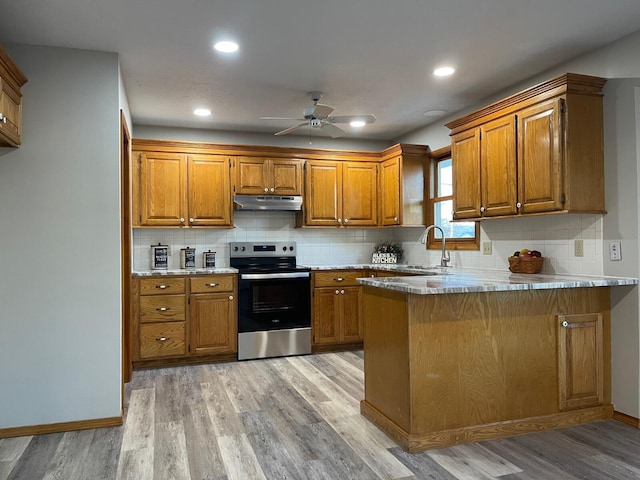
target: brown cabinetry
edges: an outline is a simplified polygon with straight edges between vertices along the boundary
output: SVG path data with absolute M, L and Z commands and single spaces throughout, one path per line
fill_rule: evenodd
M 235 193 L 241 194 L 284 195 L 302 195 L 302 161 L 286 159 L 268 159 L 257 157 L 236 157 L 235 162 Z
M 234 358 L 237 351 L 237 282 L 235 274 L 217 274 L 213 275 L 134 277 L 132 283 L 132 312 L 131 335 L 133 339 L 131 356 L 135 366 L 187 363 L 209 360 Z
M 190 317 L 191 337 L 190 354 L 208 354 L 237 353 L 237 320 L 236 275 L 217 275 L 195 278 L 191 280 Z M 216 292 L 214 293 L 201 293 L 203 292 Z
M 475 219 L 530 214 L 572 212 L 604 213 L 604 181 L 602 91 L 605 79 L 572 74 L 566 74 L 510 97 L 448 124 L 452 137 L 452 147 L 455 219 Z
M 357 284 L 356 279 L 365 276 L 363 271 L 349 271 L 336 270 L 324 272 L 313 272 L 312 277 L 313 298 L 312 305 L 312 323 L 313 345 L 314 351 L 330 350 L 346 348 L 360 348 L 363 342 L 362 287 Z
M 559 392 L 559 410 L 568 410 L 600 405 L 604 403 L 604 361 L 603 338 L 603 317 L 601 313 L 591 313 L 587 314 L 558 315 L 558 370 Z
M 378 222 L 377 217 L 378 202 L 377 185 L 377 162 L 306 161 L 305 178 L 305 219 L 304 224 L 308 226 L 376 226 Z
M 5 146 L 18 147 L 21 143 L 22 119 L 22 99 L 21 88 L 28 80 L 0 45 L 0 146 Z
M 232 225 L 232 214 L 229 158 L 222 155 L 188 154 L 182 153 L 143 151 L 134 153 L 134 191 L 133 196 L 134 226 L 218 226 L 227 227 Z

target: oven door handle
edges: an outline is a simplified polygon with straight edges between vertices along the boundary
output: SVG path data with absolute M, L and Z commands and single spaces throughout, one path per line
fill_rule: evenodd
M 279 279 L 310 278 L 310 272 L 286 272 L 282 273 L 271 273 L 249 274 L 240 274 L 240 280 L 258 280 Z

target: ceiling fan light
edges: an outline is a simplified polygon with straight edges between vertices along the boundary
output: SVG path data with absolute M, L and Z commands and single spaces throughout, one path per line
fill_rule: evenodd
M 452 75 L 455 71 L 456 70 L 452 67 L 448 66 L 443 66 L 445 67 L 440 67 L 435 69 L 432 73 L 436 76 L 443 77 Z
M 211 115 L 211 111 L 209 109 L 203 108 L 198 108 L 193 111 L 193 112 L 196 116 L 200 116 L 202 117 L 209 116 Z
M 359 128 L 364 126 L 366 123 L 365 121 L 361 120 L 355 120 L 350 122 L 351 127 Z
M 219 41 L 214 44 L 214 49 L 220 52 L 225 53 L 231 53 L 235 52 L 239 49 L 239 45 L 235 42 L 231 41 Z

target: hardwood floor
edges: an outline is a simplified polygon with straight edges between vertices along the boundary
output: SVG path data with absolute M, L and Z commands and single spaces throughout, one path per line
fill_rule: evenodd
M 223 480 L 282 479 L 523 479 L 640 479 L 640 430 L 613 420 L 570 428 L 413 454 L 407 454 L 359 414 L 359 401 L 363 396 L 362 352 L 341 352 L 298 357 L 136 371 L 126 390 L 126 419 L 123 427 L 109 428 L 0 440 L 0 480 L 76 479 L 89 480 L 112 479 L 199 479 Z

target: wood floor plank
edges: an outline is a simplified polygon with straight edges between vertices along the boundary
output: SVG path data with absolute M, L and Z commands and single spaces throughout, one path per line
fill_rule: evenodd
M 469 445 L 459 445 L 444 449 L 434 450 L 427 453 L 433 460 L 458 478 L 472 478 L 477 475 L 481 478 L 490 478 L 499 477 L 510 474 L 522 472 L 522 469 L 513 464 L 479 444 L 471 444 Z
M 242 367 L 234 368 L 225 363 L 218 371 L 218 375 L 233 406 L 236 412 L 241 413 L 254 411 L 258 411 L 259 407 L 256 402 L 256 397 L 258 393 L 254 390 L 254 386 L 249 384 L 240 373 Z M 238 364 L 234 364 L 234 367 L 240 365 L 240 361 Z
M 182 408 L 182 395 L 179 384 L 178 377 L 174 374 L 164 374 L 159 371 L 156 380 L 156 386 L 154 419 L 156 423 L 167 423 L 180 421 Z
M 183 413 L 186 450 L 191 475 L 192 479 L 211 480 L 222 478 L 226 476 L 226 472 L 216 439 L 215 429 L 207 407 L 204 402 L 190 405 L 185 405 Z
M 217 380 L 212 383 L 205 383 L 201 384 L 202 393 L 205 404 L 209 413 L 216 436 L 234 436 L 242 433 L 242 426 L 238 413 L 232 403 L 222 383 Z
M 54 434 L 40 435 L 33 436 L 28 445 L 24 450 L 11 472 L 8 476 L 8 480 L 42 479 L 46 472 L 50 462 L 54 455 L 64 435 L 63 433 L 58 433 Z
M 154 480 L 190 480 L 190 476 L 189 463 L 187 457 L 187 452 L 185 434 L 182 422 L 175 421 L 173 422 L 164 422 L 156 423 L 154 462 Z
M 123 427 L 111 427 L 92 430 L 94 434 L 86 455 L 80 459 L 81 467 L 78 478 L 97 480 L 112 480 L 116 477 L 117 473 L 123 434 Z
M 93 438 L 96 433 L 94 430 L 84 430 L 80 431 L 65 432 L 43 478 L 46 480 L 53 480 L 71 478 L 79 478 L 82 468 L 82 462 L 78 459 L 85 459 L 89 452 L 89 448 L 93 442 Z
M 247 437 L 243 434 L 235 436 L 221 436 L 217 438 L 218 444 L 225 466 L 229 480 L 266 480 L 265 476 Z
M 154 476 L 154 446 L 132 450 L 125 450 L 121 451 L 116 480 L 153 480 Z
M 442 467 L 424 452 L 413 454 L 406 452 L 399 447 L 394 447 L 388 450 L 410 470 L 421 480 L 455 480 L 458 478 Z
M 32 436 L 22 436 L 24 437 L 19 437 L 0 439 L 0 462 L 9 462 L 17 460 L 22 455 L 32 439 Z
M 133 390 L 130 395 L 129 408 L 125 423 L 121 450 L 124 451 L 149 448 L 154 446 L 154 434 L 156 393 L 155 389 L 148 388 Z

